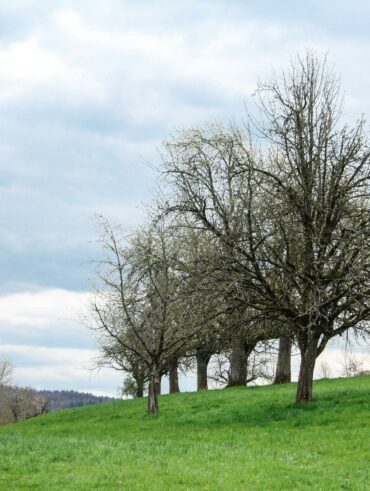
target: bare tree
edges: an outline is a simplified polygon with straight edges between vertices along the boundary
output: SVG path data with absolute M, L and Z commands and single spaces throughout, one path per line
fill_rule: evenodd
M 48 403 L 47 399 L 31 389 L 8 386 L 2 386 L 0 389 L 0 424 L 12 423 L 40 415 L 46 413 L 48 409 Z
M 331 372 L 329 363 L 323 361 L 320 363 L 320 367 L 322 378 L 327 379 L 325 378 L 330 378 L 330 376 Z
M 107 366 L 116 370 L 121 371 L 126 374 L 123 385 L 122 394 L 140 398 L 144 395 L 145 387 L 149 379 L 148 366 L 143 362 L 142 357 L 137 355 L 134 351 L 126 349 L 122 344 L 118 342 L 113 338 L 107 338 L 105 342 L 100 347 L 100 355 L 96 363 L 97 367 Z M 134 345 L 136 338 L 129 329 L 125 334 L 127 343 Z M 137 349 L 140 349 L 138 344 Z
M 260 86 L 257 92 L 262 119 L 256 124 L 260 140 L 254 139 L 252 131 L 243 132 L 234 126 L 227 130 L 219 126 L 182 132 L 177 138 L 167 144 L 167 153 L 164 158 L 164 173 L 174 191 L 168 198 L 168 210 L 192 217 L 199 228 L 211 234 L 220 242 L 223 255 L 222 274 L 230 273 L 228 286 L 234 285 L 233 300 L 239 302 L 240 308 L 251 310 L 256 319 L 269 325 L 273 322 L 284 326 L 284 333 L 274 332 L 275 337 L 285 334 L 296 339 L 301 355 L 301 361 L 296 398 L 297 403 L 311 400 L 315 361 L 330 339 L 351 329 L 367 334 L 370 308 L 369 185 L 369 146 L 362 119 L 352 127 L 340 125 L 341 115 L 338 81 L 330 70 L 310 52 L 303 58 L 297 58 L 287 73 Z M 264 144 L 258 149 L 257 141 Z
M 262 343 L 254 349 L 248 358 L 246 366 L 246 376 L 244 385 L 251 384 L 258 381 L 263 381 L 272 382 L 274 378 L 273 366 L 274 366 L 270 348 L 267 344 Z M 218 386 L 230 387 L 233 386 L 233 382 L 231 370 L 231 351 L 218 354 L 213 357 L 211 363 L 211 373 L 210 378 Z
M 363 361 L 350 350 L 346 349 L 343 356 L 342 365 L 342 375 L 346 377 L 352 377 L 362 374 L 364 365 Z
M 167 196 L 167 201 L 162 205 L 167 213 L 176 213 L 186 228 L 196 229 L 202 244 L 207 243 L 208 252 L 202 257 L 198 267 L 206 279 L 205 285 L 204 298 L 217 296 L 227 310 L 227 335 L 231 344 L 231 385 L 245 385 L 247 359 L 257 342 L 269 336 L 264 328 L 268 325 L 257 310 L 249 308 L 251 292 L 249 288 L 251 268 L 250 258 L 245 249 L 248 244 L 249 219 L 246 207 L 250 200 L 251 177 L 245 170 L 245 160 L 252 156 L 246 149 L 241 132 L 234 128 L 227 132 L 222 125 L 214 125 L 203 129 L 194 129 L 183 131 L 174 139 L 166 143 L 166 153 L 163 157 L 163 173 L 170 185 L 170 192 Z M 203 359 L 207 365 L 210 353 L 208 350 L 200 350 L 199 355 L 200 367 Z
M 4 358 L 0 360 L 0 424 L 10 423 L 14 421 L 14 419 L 9 402 L 9 386 L 11 382 L 12 376 L 13 368 L 10 362 Z
M 157 413 L 159 409 L 158 398 L 161 373 L 167 370 L 170 362 L 180 354 L 191 338 L 202 329 L 205 317 L 202 304 L 196 301 L 197 297 L 191 294 L 194 286 L 193 279 L 178 270 L 177 265 L 182 252 L 182 241 L 161 223 L 154 223 L 134 234 L 125 245 L 107 222 L 103 222 L 102 242 L 107 253 L 106 260 L 100 263 L 99 277 L 101 282 L 101 287 L 97 289 L 95 302 L 92 307 L 96 322 L 94 326 L 100 344 L 103 348 L 111 343 L 120 345 L 123 349 L 136 355 L 146 366 L 149 374 L 148 403 L 148 413 Z M 210 318 L 216 315 L 213 308 Z
M 5 385 L 10 385 L 12 378 L 13 371 L 13 367 L 11 363 L 7 360 L 5 358 L 1 360 L 0 361 L 0 386 Z
M 370 254 L 368 230 L 370 217 L 368 203 L 369 181 L 369 144 L 364 132 L 364 121 L 359 121 L 352 129 L 347 125 L 340 126 L 341 111 L 339 97 L 339 82 L 324 62 L 320 62 L 313 54 L 307 53 L 304 59 L 298 58 L 289 73 L 260 86 L 258 94 L 264 120 L 259 127 L 270 144 L 268 164 L 256 171 L 265 178 L 269 201 L 280 212 L 269 216 L 270 228 L 275 240 L 265 242 L 263 249 L 274 272 L 274 283 L 268 282 L 276 309 L 284 313 L 297 340 L 301 355 L 301 364 L 298 383 L 296 402 L 312 400 L 313 372 L 316 358 L 324 349 L 329 339 L 352 328 L 367 331 L 366 323 L 369 312 L 369 262 Z

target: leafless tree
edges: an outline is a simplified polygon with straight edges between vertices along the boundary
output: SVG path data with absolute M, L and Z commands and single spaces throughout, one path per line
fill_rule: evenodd
M 248 358 L 246 365 L 246 384 L 244 385 L 252 384 L 258 380 L 263 381 L 272 382 L 274 378 L 274 367 L 273 358 L 269 346 L 263 343 L 254 349 Z M 211 363 L 211 373 L 210 378 L 217 386 L 232 387 L 231 360 L 231 351 L 218 354 L 213 357 Z
M 126 349 L 121 343 L 117 342 L 114 338 L 109 338 L 100 347 L 100 354 L 96 364 L 97 368 L 105 366 L 124 372 L 125 376 L 123 385 L 122 394 L 140 398 L 143 397 L 146 384 L 148 383 L 149 377 L 148 369 L 147 365 L 143 362 L 142 357 L 138 356 L 134 351 Z M 137 340 L 131 331 L 127 330 L 125 333 L 127 343 L 134 345 Z M 135 348 L 139 349 L 139 343 Z
M 194 129 L 183 131 L 174 139 L 166 143 L 166 153 L 163 157 L 163 171 L 171 190 L 162 206 L 167 213 L 176 213 L 187 227 L 196 229 L 202 243 L 206 242 L 208 251 L 199 263 L 199 270 L 207 280 L 205 284 L 204 298 L 216 296 L 223 302 L 228 312 L 226 321 L 227 331 L 226 335 L 231 341 L 231 385 L 245 385 L 247 359 L 257 342 L 269 335 L 264 328 L 268 325 L 258 311 L 249 307 L 251 291 L 248 287 L 251 280 L 248 276 L 251 269 L 249 257 L 246 253 L 248 221 L 246 206 L 250 198 L 250 176 L 245 170 L 246 150 L 242 133 L 235 128 L 228 132 L 220 125 L 214 125 L 204 129 Z M 209 360 L 209 352 L 205 352 L 205 361 Z
M 95 319 L 94 328 L 103 351 L 107 345 L 119 346 L 132 353 L 146 365 L 149 374 L 148 401 L 148 413 L 157 413 L 159 409 L 158 399 L 160 378 L 161 373 L 166 371 L 171 360 L 178 357 L 191 338 L 201 330 L 206 317 L 202 303 L 196 301 L 197 297 L 191 294 L 196 279 L 178 270 L 183 243 L 173 232 L 162 223 L 154 223 L 134 234 L 124 243 L 117 233 L 108 223 L 102 221 L 102 242 L 107 254 L 106 260 L 100 262 L 99 277 L 101 285 L 96 292 L 96 298 L 92 308 Z M 209 313 L 210 318 L 216 315 L 214 308 Z
M 310 52 L 303 58 L 298 58 L 289 72 L 259 87 L 259 99 L 263 120 L 259 127 L 262 134 L 270 143 L 268 165 L 256 169 L 259 175 L 265 176 L 267 197 L 279 213 L 269 213 L 269 224 L 274 240 L 266 240 L 262 251 L 274 271 L 274 283 L 268 281 L 277 311 L 281 311 L 290 323 L 301 353 L 301 364 L 298 383 L 296 402 L 312 400 L 313 372 L 316 358 L 324 349 L 329 339 L 353 327 L 366 333 L 369 311 L 369 262 L 370 254 L 368 229 L 369 225 L 369 144 L 364 132 L 364 120 L 360 121 L 351 128 L 347 125 L 340 125 L 341 115 L 338 80 L 328 68 L 326 62 L 321 62 Z
M 350 350 L 346 349 L 343 357 L 342 364 L 342 375 L 346 377 L 353 377 L 361 374 L 363 370 L 364 366 L 363 361 Z
M 191 217 L 198 228 L 212 235 L 219 243 L 221 261 L 219 269 L 239 311 L 249 312 L 250 337 L 264 326 L 284 326 L 283 331 L 270 337 L 285 335 L 296 340 L 301 354 L 301 361 L 296 398 L 297 403 L 311 400 L 313 376 L 316 358 L 324 350 L 328 340 L 351 329 L 368 333 L 370 280 L 369 213 L 369 144 L 364 131 L 364 121 L 360 120 L 352 128 L 341 122 L 341 106 L 339 96 L 339 82 L 325 63 L 309 52 L 302 58 L 298 57 L 287 72 L 258 87 L 257 95 L 261 117 L 255 125 L 259 137 L 254 136 L 253 130 L 242 131 L 234 126 L 227 130 L 220 126 L 184 131 L 166 145 L 163 168 L 171 192 L 166 205 L 168 211 Z
M 4 385 L 10 385 L 12 378 L 13 371 L 13 367 L 11 363 L 7 360 L 5 358 L 0 360 L 0 386 Z
M 48 408 L 47 398 L 42 396 L 32 389 L 7 386 L 2 386 L 0 389 L 0 424 L 12 423 L 16 422 L 43 414 L 47 412 Z
M 320 363 L 320 367 L 322 378 L 324 378 L 325 379 L 330 377 L 331 371 L 330 366 L 328 362 L 323 361 Z

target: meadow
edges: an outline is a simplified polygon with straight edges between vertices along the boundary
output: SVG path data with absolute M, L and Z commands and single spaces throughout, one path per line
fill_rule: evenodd
M 0 490 L 117 490 L 278 490 L 370 490 L 369 453 L 370 432 L 369 427 L 370 377 L 357 377 L 351 379 L 319 380 L 314 385 L 315 402 L 297 406 L 293 405 L 295 385 L 238 388 L 161 396 L 159 416 L 146 415 L 147 399 L 120 401 L 75 409 L 63 410 L 0 428 Z

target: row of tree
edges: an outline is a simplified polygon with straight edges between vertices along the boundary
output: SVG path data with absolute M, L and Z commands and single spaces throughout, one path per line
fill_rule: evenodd
M 162 188 L 147 224 L 128 236 L 101 219 L 101 239 L 106 258 L 99 262 L 93 324 L 102 352 L 102 362 L 121 368 L 130 374 L 140 396 L 148 381 L 149 413 L 157 413 L 161 375 L 170 374 L 170 388 L 176 391 L 178 366 L 196 357 L 199 389 L 207 388 L 207 366 L 212 354 L 225 354 L 228 359 L 228 385 L 246 385 L 248 377 L 248 362 L 257 345 L 267 347 L 271 339 L 281 338 L 277 381 L 286 381 L 292 343 L 298 346 L 301 359 L 295 402 L 311 401 L 315 362 L 332 337 L 350 333 L 367 336 L 370 307 L 369 170 L 370 147 L 362 118 L 352 126 L 342 122 L 339 82 L 331 70 L 311 52 L 302 58 L 298 57 L 287 72 L 258 87 L 256 94 L 258 115 L 249 117 L 243 126 L 214 124 L 206 127 L 180 131 L 164 145 L 161 170 Z
M 43 414 L 47 411 L 47 399 L 34 390 L 27 388 L 22 388 L 11 386 L 13 368 L 10 362 L 4 359 L 0 360 L 0 424 L 5 424 L 19 421 Z
M 4 424 L 13 423 L 49 412 L 65 408 L 78 407 L 106 402 L 110 402 L 115 399 L 103 396 L 98 396 L 88 393 L 83 393 L 70 390 L 38 390 L 25 387 L 19 387 L 12 384 L 13 374 L 13 366 L 8 360 L 0 358 L 0 424 Z

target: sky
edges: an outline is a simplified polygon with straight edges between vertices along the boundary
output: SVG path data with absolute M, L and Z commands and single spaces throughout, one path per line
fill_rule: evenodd
M 0 353 L 14 363 L 16 383 L 39 388 L 80 390 L 103 394 L 116 394 L 122 376 L 112 370 L 91 371 L 97 352 L 91 333 L 80 323 L 80 316 L 89 302 L 93 272 L 91 261 L 99 256 L 94 216 L 98 214 L 129 228 L 143 221 L 143 205 L 152 198 L 156 183 L 154 167 L 158 164 L 161 142 L 180 128 L 216 121 L 243 120 L 246 106 L 251 107 L 257 82 L 287 66 L 292 56 L 309 48 L 327 56 L 341 78 L 345 97 L 344 116 L 351 121 L 363 114 L 370 115 L 370 29 L 370 5 L 369 1 L 319 0 L 296 1 L 208 0 L 197 1 L 93 0 L 0 0 Z M 340 346 L 335 345 L 324 355 L 337 369 L 342 355 Z M 193 388 L 194 379 L 181 379 L 182 388 Z M 359 355 L 367 364 L 370 354 L 361 346 Z

